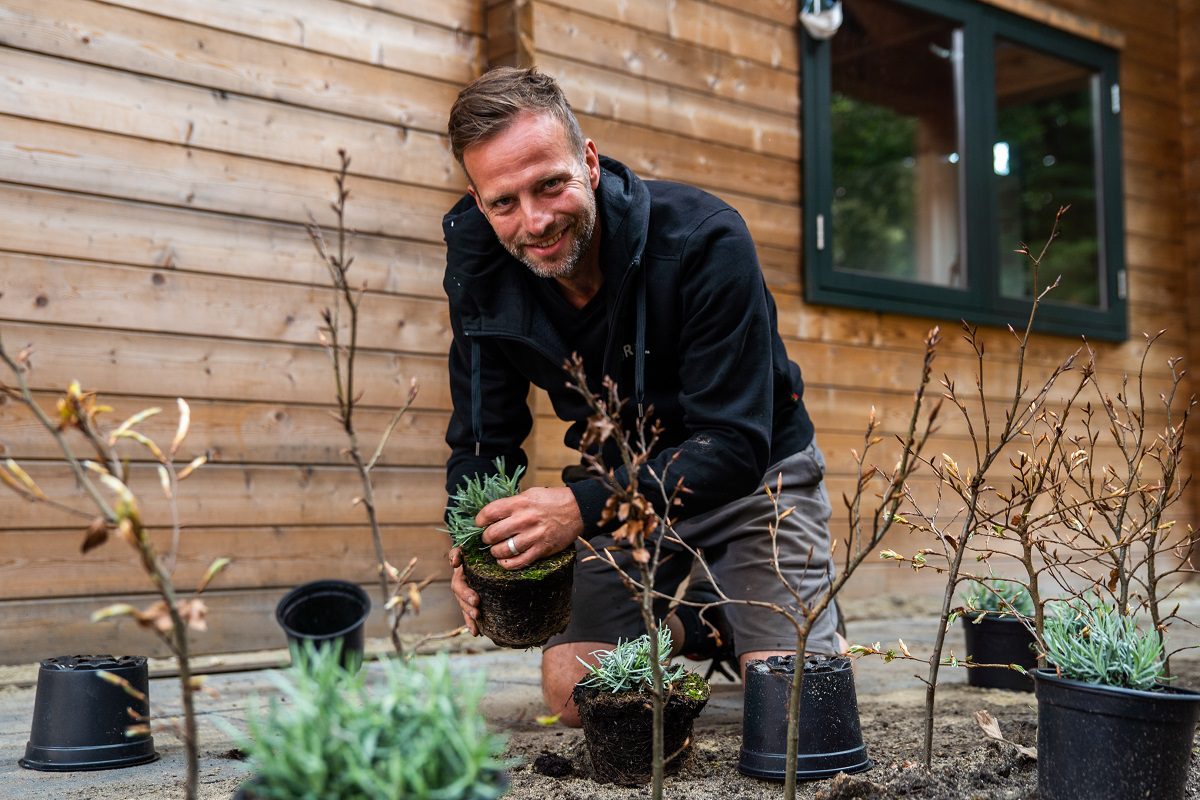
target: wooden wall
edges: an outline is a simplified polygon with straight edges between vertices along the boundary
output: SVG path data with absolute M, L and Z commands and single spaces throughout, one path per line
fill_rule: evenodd
M 236 0 L 3 0 L 0 13 L 0 336 L 11 351 L 33 345 L 33 383 L 45 404 L 73 378 L 100 392 L 115 406 L 114 420 L 149 405 L 167 409 L 149 431 L 171 439 L 176 395 L 191 400 L 194 419 L 186 453 L 213 450 L 217 460 L 182 485 L 183 545 L 177 579 L 191 587 L 214 556 L 236 559 L 210 592 L 210 630 L 195 640 L 202 653 L 276 646 L 283 640 L 270 614 L 286 587 L 319 577 L 374 581 L 374 557 L 362 510 L 350 505 L 361 489 L 342 452 L 345 440 L 328 412 L 333 402 L 332 372 L 317 340 L 318 312 L 329 300 L 326 275 L 302 228 L 309 210 L 327 224 L 339 146 L 352 155 L 350 224 L 361 232 L 351 277 L 367 286 L 359 372 L 364 438 L 373 443 L 414 376 L 421 382 L 420 398 L 391 441 L 376 479 L 388 550 L 397 564 L 420 555 L 420 572 L 445 576 L 445 536 L 439 533 L 448 402 L 444 365 L 449 338 L 441 275 L 444 264 L 440 218 L 465 187 L 444 135 L 446 114 L 459 88 L 483 69 L 483 10 L 475 0 L 296 0 L 248 5 Z M 90 610 L 116 600 L 144 601 L 147 583 L 119 541 L 82 557 L 82 527 L 72 518 L 3 494 L 0 506 L 0 662 L 31 661 L 65 651 L 153 651 L 151 637 L 124 624 L 90 625 Z M 50 493 L 85 505 L 47 437 L 11 402 L 0 407 L 0 441 Z M 457 622 L 446 592 L 433 592 L 414 628 L 441 629 Z M 152 524 L 167 520 L 154 479 L 140 482 Z
M 859 447 L 871 406 L 877 407 L 887 433 L 903 432 L 919 372 L 923 337 L 933 324 L 942 325 L 943 341 L 936 367 L 964 385 L 973 384 L 973 362 L 954 322 L 805 305 L 801 293 L 801 197 L 799 51 L 795 0 L 697 0 L 668 4 L 645 0 L 527 0 L 491 4 L 488 30 L 502 33 L 490 52 L 506 63 L 533 63 L 558 76 L 578 112 L 585 134 L 597 140 L 600 151 L 622 160 L 644 176 L 691 182 L 716 193 L 741 211 L 757 241 L 762 263 L 780 308 L 780 327 L 791 354 L 804 370 L 807 402 L 829 465 L 828 484 L 835 501 L 835 535 L 845 530 L 844 510 L 837 498 L 854 486 L 850 448 Z M 1175 7 L 1165 3 L 1150 20 L 1131 6 L 1087 0 L 1060 0 L 1052 4 L 1023 0 L 996 0 L 996 4 L 1107 42 L 1122 42 L 1122 93 L 1131 337 L 1125 344 L 1096 344 L 1104 384 L 1114 390 L 1125 372 L 1134 372 L 1143 347 L 1142 331 L 1167 330 L 1148 366 L 1151 399 L 1167 384 L 1166 358 L 1187 353 L 1189 311 L 1179 290 L 1189 274 L 1184 257 L 1180 116 Z M 936 576 L 875 563 L 849 587 L 851 594 L 934 592 Z M 985 331 L 990 364 L 988 399 L 997 410 L 1010 395 L 1016 357 L 1012 337 L 1000 328 Z M 541 402 L 537 443 L 538 480 L 549 484 L 575 455 L 560 446 L 563 427 Z M 1033 375 L 1044 374 L 1079 346 L 1076 338 L 1039 336 L 1030 357 Z M 937 450 L 966 460 L 969 443 L 963 423 L 945 417 Z M 909 553 L 929 543 L 898 537 L 891 545 Z M 934 490 L 928 477 L 916 479 L 918 493 L 928 498 Z M 1194 520 L 1198 497 L 1195 491 L 1180 517 Z M 889 467 L 896 457 L 884 447 L 877 461 Z
M 1186 297 L 1185 306 L 1190 312 L 1188 316 L 1188 362 L 1191 366 L 1194 392 L 1200 396 L 1200 314 L 1195 313 L 1200 306 L 1200 0 L 1181 0 L 1179 25 L 1180 35 L 1180 98 L 1182 109 L 1181 131 L 1183 164 L 1183 205 L 1185 240 L 1184 244 L 1186 280 L 1182 288 Z M 1191 447 L 1191 474 L 1200 473 L 1200 448 Z
M 326 223 L 338 146 L 353 155 L 350 225 L 360 230 L 354 272 L 367 286 L 361 372 L 365 439 L 379 430 L 415 375 L 422 385 L 417 410 L 404 420 L 379 472 L 380 507 L 394 560 L 418 554 L 426 571 L 445 576 L 439 525 L 448 402 L 440 216 L 464 188 L 442 132 L 456 90 L 491 63 L 535 63 L 558 77 L 602 152 L 621 159 L 643 175 L 693 182 L 726 198 L 746 216 L 780 309 L 782 332 L 805 377 L 835 499 L 851 485 L 849 449 L 857 444 L 872 404 L 890 432 L 900 430 L 918 374 L 921 338 L 937 321 L 805 305 L 801 296 L 800 93 L 795 0 L 297 0 L 249 5 L 231 0 L 0 0 L 0 262 L 0 335 L 9 349 L 34 345 L 34 384 L 45 403 L 73 377 L 111 398 L 118 417 L 151 404 L 169 408 L 151 431 L 170 436 L 175 395 L 191 400 L 195 419 L 188 452 L 213 449 L 218 460 L 184 485 L 180 584 L 191 585 L 215 555 L 237 560 L 211 593 L 211 630 L 196 642 L 206 652 L 273 646 L 281 640 L 269 615 L 286 586 L 328 575 L 369 583 L 374 562 L 339 431 L 329 416 L 332 377 L 316 337 L 319 309 L 328 302 L 324 274 L 301 228 L 308 209 Z M 1197 198 L 1195 0 L 1160 4 L 1149 17 L 1133 5 L 1086 0 L 1002 0 L 1004 6 L 1124 37 L 1122 72 L 1131 340 L 1098 347 L 1101 370 L 1110 387 L 1137 363 L 1141 330 L 1168 329 L 1151 365 L 1151 387 L 1163 388 L 1167 355 L 1197 352 L 1186 331 L 1197 296 L 1198 240 L 1184 238 Z M 115 629 L 88 624 L 88 612 L 109 601 L 145 599 L 143 579 L 119 543 L 81 557 L 81 529 L 71 518 L 0 495 L 0 662 L 27 661 L 68 650 L 153 651 L 146 636 L 122 622 Z M 77 495 L 50 444 L 11 403 L 0 406 L 0 440 L 53 494 Z M 572 455 L 561 447 L 562 426 L 537 398 L 533 478 L 549 485 Z M 855 593 L 928 591 L 932 580 L 874 563 Z M 946 334 L 937 369 L 969 383 L 971 361 L 951 322 L 940 321 Z M 991 399 L 998 404 L 1015 359 L 1009 336 L 995 328 L 986 337 L 996 371 Z M 430 592 L 418 627 L 441 629 L 456 618 L 442 583 Z M 1069 337 L 1040 337 L 1031 362 L 1043 371 L 1076 347 Z M 939 450 L 961 455 L 967 444 L 962 425 L 946 424 Z M 1194 521 L 1199 503 L 1195 491 L 1180 516 Z M 164 508 L 149 501 L 151 521 L 164 522 Z M 1191 203 L 1182 204 L 1186 152 Z

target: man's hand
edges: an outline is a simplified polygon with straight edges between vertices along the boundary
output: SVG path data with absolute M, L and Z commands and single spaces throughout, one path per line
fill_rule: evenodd
M 583 531 L 582 518 L 573 494 L 568 487 L 553 488 L 532 488 L 512 497 L 496 500 L 484 507 L 475 518 L 475 524 L 485 528 L 482 537 L 485 544 L 491 545 L 491 553 L 505 569 L 512 570 L 523 568 L 539 560 L 560 552 L 573 545 L 575 540 Z
M 463 571 L 461 553 L 459 548 L 455 547 L 449 551 L 450 562 L 453 569 L 450 585 L 460 607 L 466 626 L 473 637 L 479 635 L 477 621 L 478 613 L 479 597 L 467 584 Z

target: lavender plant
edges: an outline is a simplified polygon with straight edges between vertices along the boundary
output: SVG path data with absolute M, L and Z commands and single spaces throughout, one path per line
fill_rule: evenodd
M 598 658 L 596 665 L 579 659 L 589 673 L 579 684 L 613 693 L 639 691 L 653 687 L 653 666 L 649 634 L 644 634 L 636 638 L 626 641 L 619 641 L 614 650 L 597 650 L 590 654 Z M 657 658 L 664 684 L 673 684 L 686 675 L 686 669 L 681 665 L 670 665 L 671 639 L 670 629 L 660 624 L 657 631 Z

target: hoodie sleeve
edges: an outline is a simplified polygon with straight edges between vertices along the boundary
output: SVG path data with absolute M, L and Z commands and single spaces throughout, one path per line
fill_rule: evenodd
M 683 507 L 671 510 L 673 518 L 686 519 L 754 492 L 769 464 L 773 419 L 772 325 L 768 297 L 751 237 L 740 216 L 728 207 L 702 222 L 688 239 L 682 253 L 680 289 L 679 399 L 689 437 L 677 446 L 665 449 L 649 462 L 657 476 L 666 474 L 670 486 L 681 476 L 688 491 L 682 497 Z M 593 533 L 608 493 L 606 487 L 595 480 L 572 485 L 588 533 Z M 661 514 L 665 509 L 659 484 L 646 472 L 639 478 L 642 491 Z M 622 468 L 617 475 L 618 480 L 627 480 Z
M 493 462 L 497 457 L 504 457 L 509 475 L 519 466 L 528 467 L 527 456 L 521 446 L 532 429 L 532 418 L 528 405 L 529 381 L 510 366 L 508 359 L 495 342 L 466 335 L 453 305 L 450 312 L 453 335 L 448 359 L 452 410 L 445 439 L 452 451 L 447 463 L 446 491 L 451 496 L 466 477 L 495 473 Z M 472 393 L 477 391 L 479 403 L 476 410 Z
M 496 340 L 477 336 L 465 322 L 477 316 L 476 304 L 468 290 L 472 275 L 494 262 L 500 251 L 494 235 L 469 196 L 464 196 L 442 221 L 447 248 L 447 268 L 443 284 L 448 298 L 452 340 L 447 358 L 452 409 L 446 437 L 451 453 L 447 463 L 446 490 L 451 496 L 466 477 L 495 473 L 493 462 L 497 457 L 504 457 L 509 475 L 519 466 L 527 467 L 527 457 L 521 446 L 532 429 L 532 418 L 528 405 L 529 380 L 513 367 L 503 348 Z

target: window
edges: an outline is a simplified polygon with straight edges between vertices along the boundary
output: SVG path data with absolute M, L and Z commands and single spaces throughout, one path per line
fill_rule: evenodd
M 1112 49 L 970 0 L 843 0 L 844 22 L 832 40 L 806 40 L 804 68 L 805 290 L 808 301 L 997 324 L 1024 325 L 1036 284 L 1028 259 L 1014 251 L 1022 241 L 1036 252 L 1045 241 L 1060 205 L 1071 205 L 1036 281 L 1037 291 L 1062 276 L 1039 314 L 1038 329 L 1119 341 L 1126 337 L 1117 54 Z

